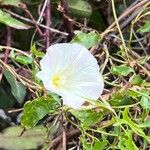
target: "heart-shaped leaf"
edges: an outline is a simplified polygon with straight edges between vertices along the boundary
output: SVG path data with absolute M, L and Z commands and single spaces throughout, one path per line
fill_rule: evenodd
M 48 97 L 40 97 L 31 101 L 26 102 L 26 105 L 25 103 L 24 108 L 23 115 L 21 119 L 21 124 L 26 128 L 30 128 L 35 126 L 38 122 L 40 120 L 46 115 L 49 113 L 54 113 L 57 109 L 59 105 L 58 104 L 56 100 L 51 96 L 46 96 Z

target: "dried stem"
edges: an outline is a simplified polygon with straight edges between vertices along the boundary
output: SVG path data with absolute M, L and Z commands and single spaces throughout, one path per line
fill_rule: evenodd
M 35 24 L 36 28 L 36 29 L 38 32 L 40 36 L 45 36 L 45 35 L 41 30 L 37 24 Z M 30 12 L 29 10 L 25 9 L 25 11 L 29 16 L 32 20 L 32 21 L 36 23 L 35 19 L 34 18 Z
M 62 138 L 62 150 L 66 150 L 67 146 L 66 145 L 67 141 L 66 134 L 65 127 L 63 127 Z
M 47 3 L 45 11 L 45 15 L 46 25 L 48 27 L 50 27 L 51 23 L 51 5 L 50 0 L 48 0 Z M 46 32 L 46 38 L 45 39 L 46 45 L 46 49 L 50 46 L 50 42 L 51 38 L 50 40 L 51 34 L 51 33 L 49 29 L 46 29 L 45 34 Z
M 44 5 L 43 3 L 42 11 L 41 9 L 40 11 L 41 7 L 40 5 L 38 9 L 39 15 L 39 19 L 38 17 L 37 23 L 40 23 L 41 22 L 44 15 L 45 9 L 47 5 L 47 1 L 49 0 L 45 0 Z
M 80 134 L 80 130 L 78 129 L 74 130 L 70 131 L 72 132 L 67 133 L 66 137 L 68 138 L 66 139 L 70 139 L 70 138 L 79 134 Z M 63 137 L 62 133 L 61 135 L 60 135 L 51 142 L 53 146 L 53 147 L 60 143 Z
M 6 45 L 9 47 L 11 47 L 11 31 L 10 27 L 7 27 L 7 41 Z M 4 62 L 7 63 L 8 63 L 9 53 L 9 48 L 6 48 L 5 52 L 4 56 L 5 54 Z
M 134 7 L 129 7 L 119 18 L 118 16 L 118 21 L 120 24 L 120 21 L 132 13 L 139 8 L 140 8 L 148 2 L 150 1 L 148 0 L 143 0 L 141 1 L 133 6 Z M 116 24 L 116 21 L 112 23 L 101 35 L 103 37 L 107 35 L 105 34 L 107 34 L 111 31 L 112 31 Z
M 115 4 L 114 0 L 112 0 L 112 9 L 115 21 L 116 25 L 118 29 L 118 31 L 120 35 L 122 42 L 124 50 L 126 54 L 126 56 L 129 62 L 129 60 L 128 51 L 126 45 L 122 32 L 120 28 L 120 27 L 117 17 L 115 8 Z
M 73 29 L 73 25 L 72 21 L 66 18 L 65 16 L 69 16 L 69 14 L 68 1 L 66 0 L 62 0 L 61 3 L 62 6 L 64 10 L 63 14 L 64 12 L 64 21 L 66 28 L 67 33 L 69 34 L 68 39 L 68 41 L 70 41 L 74 35 Z
M 52 32 L 53 32 L 67 36 L 68 36 L 68 33 L 60 31 L 56 29 L 54 29 L 50 27 L 48 27 L 40 23 L 37 23 L 37 21 L 32 21 L 32 20 L 19 15 L 9 10 L 3 9 L 4 11 L 10 14 L 15 17 L 27 22 L 33 24 L 33 25 L 37 25 L 43 28 L 48 29 Z
M 21 108 L 17 109 L 9 110 L 8 113 L 14 113 L 23 111 L 23 108 Z

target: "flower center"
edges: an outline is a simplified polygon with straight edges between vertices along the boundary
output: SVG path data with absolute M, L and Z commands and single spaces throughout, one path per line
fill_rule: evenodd
M 57 74 L 52 77 L 52 82 L 56 89 L 57 88 L 62 88 L 63 87 L 66 80 L 65 77 L 64 77 L 60 75 Z

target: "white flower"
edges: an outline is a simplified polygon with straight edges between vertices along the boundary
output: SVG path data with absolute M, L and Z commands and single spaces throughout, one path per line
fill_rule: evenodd
M 104 83 L 101 75 L 99 71 L 99 67 L 97 63 L 97 61 L 94 57 L 86 48 L 81 45 L 77 44 L 65 43 L 61 43 L 63 44 L 56 44 L 49 47 L 46 54 L 40 62 L 41 67 L 41 71 L 37 73 L 37 77 L 43 81 L 44 86 L 46 90 L 53 92 L 59 95 L 63 98 L 63 104 L 65 104 L 69 106 L 74 108 L 78 108 L 88 99 L 94 100 L 98 99 L 103 90 L 104 86 Z

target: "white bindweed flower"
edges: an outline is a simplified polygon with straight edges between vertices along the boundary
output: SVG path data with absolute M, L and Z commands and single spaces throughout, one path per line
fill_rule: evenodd
M 63 44 L 56 44 L 49 47 L 46 54 L 40 62 L 41 67 L 41 71 L 37 73 L 37 77 L 43 81 L 44 86 L 46 90 L 53 92 L 59 95 L 63 98 L 63 104 L 65 104 L 69 106 L 74 108 L 78 108 L 88 99 L 94 100 L 98 99 L 103 90 L 104 86 L 104 83 L 101 75 L 99 71 L 99 67 L 97 63 L 97 61 L 94 57 L 86 48 L 81 45 L 77 44 L 65 43 L 61 43 Z

